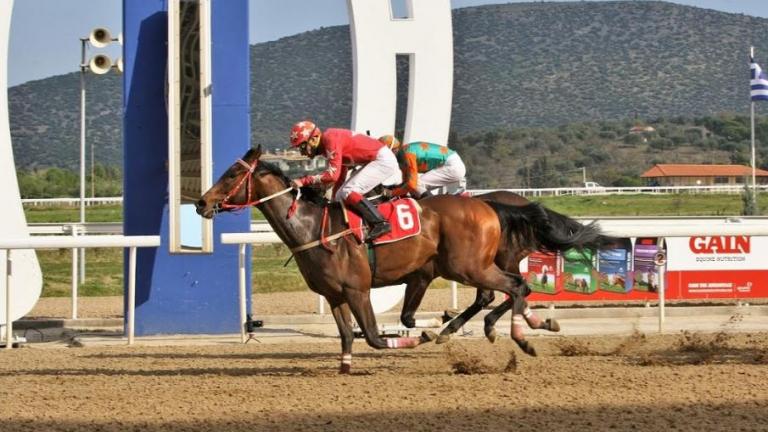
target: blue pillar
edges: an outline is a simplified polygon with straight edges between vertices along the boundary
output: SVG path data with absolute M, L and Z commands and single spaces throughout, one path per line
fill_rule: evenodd
M 123 0 L 124 56 L 124 234 L 129 235 L 161 235 L 162 243 L 158 249 L 138 249 L 136 292 L 136 335 L 239 333 L 237 246 L 220 244 L 221 232 L 245 232 L 249 230 L 249 213 L 220 215 L 214 222 L 214 254 L 169 254 L 168 183 L 168 118 L 166 109 L 167 17 L 167 0 Z M 214 181 L 250 147 L 249 92 L 248 0 L 212 0 L 212 12 L 213 176 Z M 247 287 L 250 287 L 250 252 L 247 261 Z M 246 289 L 248 298 L 250 304 L 250 289 Z

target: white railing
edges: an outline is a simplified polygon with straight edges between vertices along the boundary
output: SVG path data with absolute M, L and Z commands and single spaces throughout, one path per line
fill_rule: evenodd
M 133 345 L 134 339 L 136 252 L 137 247 L 156 247 L 160 245 L 160 236 L 121 236 L 109 235 L 107 236 L 73 237 L 63 236 L 46 236 L 0 239 L 0 251 L 5 251 L 6 259 L 6 348 L 10 349 L 13 345 L 11 305 L 12 251 L 22 249 L 34 249 L 69 248 L 73 249 L 73 274 L 77 273 L 77 248 L 84 248 L 121 247 L 129 249 L 128 292 L 128 307 L 126 319 L 127 323 L 125 331 L 129 345 Z M 76 286 L 73 286 L 73 306 L 76 311 L 77 294 Z
M 768 217 L 726 218 L 655 218 L 651 219 L 641 218 L 601 218 L 593 219 L 579 218 L 579 222 L 586 223 L 594 221 L 598 222 L 603 232 L 607 235 L 624 238 L 631 237 L 680 237 L 703 236 L 732 236 L 736 235 L 749 236 L 768 236 Z
M 80 235 L 98 235 L 102 234 L 119 235 L 123 235 L 123 226 L 122 222 L 90 222 L 82 223 L 73 222 L 69 223 L 32 223 L 28 224 L 29 233 L 33 235 L 61 235 L 63 234 L 72 235 L 74 231 Z
M 28 206 L 79 206 L 80 202 L 80 198 L 41 198 L 37 199 L 33 198 L 31 199 L 22 199 L 22 204 Z M 94 198 L 85 198 L 84 202 L 86 206 L 101 205 L 114 205 L 123 203 L 123 197 L 98 197 Z
M 35 235 L 46 235 L 61 234 L 72 235 L 74 231 L 81 235 L 104 234 L 119 235 L 123 235 L 123 226 L 122 222 L 87 222 L 83 223 L 75 222 L 68 222 L 64 223 L 29 223 L 28 226 L 29 233 Z M 250 228 L 251 232 L 271 232 L 272 230 L 267 221 L 263 220 L 253 220 L 250 224 Z
M 514 192 L 527 197 L 545 196 L 626 194 L 678 194 L 682 193 L 693 194 L 738 194 L 744 192 L 745 185 L 714 185 L 712 186 L 648 186 L 626 187 L 596 187 L 592 188 L 580 187 L 545 188 L 515 188 L 493 189 L 467 189 L 472 195 L 501 190 Z M 37 199 L 22 199 L 22 203 L 27 206 L 79 206 L 79 198 L 41 198 Z M 124 197 L 101 197 L 97 198 L 85 198 L 86 206 L 99 205 L 111 205 L 122 204 Z M 761 192 L 768 192 L 768 185 L 758 185 L 757 190 Z
M 735 235 L 768 236 L 768 217 L 700 217 L 696 218 L 674 217 L 616 217 L 602 218 L 577 218 L 582 224 L 596 220 L 606 234 L 621 237 L 676 237 L 718 235 Z M 40 241 L 39 246 L 20 247 L 11 240 L 0 240 L 0 249 L 73 248 L 73 291 L 72 305 L 73 318 L 77 317 L 77 258 L 76 249 L 80 247 L 150 247 L 160 245 L 158 236 L 136 237 L 125 237 L 118 235 L 103 236 L 77 237 L 81 224 L 30 224 L 30 231 L 34 233 L 51 233 L 72 234 L 74 237 L 40 236 L 17 240 L 29 244 Z M 244 324 L 246 319 L 245 300 L 245 244 L 261 244 L 282 243 L 266 221 L 252 221 L 250 233 L 224 233 L 221 237 L 222 244 L 237 244 L 239 249 L 239 291 L 241 323 L 241 336 L 245 341 Z M 90 223 L 84 224 L 85 233 L 115 233 L 122 232 L 122 223 Z M 152 239 L 150 244 L 138 244 L 134 246 L 125 242 L 129 239 Z M 457 307 L 457 296 L 455 282 L 452 286 L 453 308 Z M 133 343 L 133 323 L 129 322 L 129 343 Z M 318 309 L 322 311 L 323 299 L 318 297 Z M 133 289 L 129 280 L 129 297 L 134 296 Z M 131 321 L 133 316 L 133 305 L 128 312 Z M 660 309 L 664 308 L 662 299 L 660 299 Z M 97 245 L 88 243 L 92 241 L 101 242 Z M 135 263 L 128 266 L 134 266 L 131 272 L 135 272 Z M 663 321 L 663 309 L 660 316 Z M 13 247 L 5 247 L 9 243 Z
M 517 193 L 526 197 L 553 196 L 580 195 L 644 194 L 738 194 L 744 192 L 745 185 L 718 185 L 716 186 L 650 186 L 628 187 L 602 187 L 587 188 L 583 187 L 569 188 L 549 188 L 527 189 L 519 188 L 497 189 L 471 189 L 467 191 L 474 195 L 502 190 Z M 768 185 L 758 185 L 756 189 L 760 192 L 764 192 L 768 191 Z

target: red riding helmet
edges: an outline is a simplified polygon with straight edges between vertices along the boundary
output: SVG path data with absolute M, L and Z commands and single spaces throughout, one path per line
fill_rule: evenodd
M 302 121 L 297 123 L 292 127 L 290 135 L 290 143 L 292 147 L 297 147 L 306 142 L 311 138 L 320 134 L 320 131 L 314 123 L 310 121 Z

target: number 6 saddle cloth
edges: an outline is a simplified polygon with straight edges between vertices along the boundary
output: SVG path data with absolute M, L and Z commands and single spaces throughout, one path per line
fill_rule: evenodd
M 408 198 L 403 198 L 390 201 L 379 204 L 377 208 L 384 218 L 388 220 L 392 228 L 391 232 L 383 235 L 373 241 L 375 245 L 390 243 L 405 239 L 419 234 L 421 230 L 421 225 L 419 217 L 420 208 L 414 199 Z M 349 227 L 353 232 L 358 241 L 362 242 L 365 236 L 364 230 L 367 229 L 361 217 L 352 211 L 345 209 L 349 223 Z

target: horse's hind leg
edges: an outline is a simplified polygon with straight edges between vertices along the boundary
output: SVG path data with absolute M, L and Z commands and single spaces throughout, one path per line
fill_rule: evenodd
M 470 281 L 472 285 L 478 288 L 489 289 L 493 289 L 504 292 L 509 295 L 512 303 L 513 317 L 512 334 L 512 338 L 523 351 L 528 354 L 534 356 L 536 355 L 535 349 L 529 342 L 525 340 L 524 335 L 519 331 L 515 332 L 514 315 L 522 315 L 527 304 L 525 297 L 530 291 L 530 290 L 521 275 L 504 272 L 495 265 L 484 270 L 473 273 Z
M 495 329 L 495 324 L 505 313 L 511 309 L 513 304 L 511 298 L 508 298 L 500 304 L 485 316 L 484 321 L 484 332 L 488 340 L 493 344 L 497 339 L 497 333 Z
M 524 297 L 516 297 L 512 299 L 512 307 L 513 315 L 511 333 L 511 337 L 524 352 L 532 356 L 536 356 L 537 354 L 533 346 L 525 339 L 524 332 L 524 324 L 525 320 L 523 316 L 524 311 L 527 309 L 527 302 Z
M 526 305 L 523 311 L 523 317 L 528 325 L 532 329 L 538 329 L 545 330 L 553 332 L 559 332 L 560 328 L 559 323 L 553 318 L 548 318 L 542 321 L 540 317 L 537 315 Z
M 438 344 L 447 342 L 450 339 L 450 335 L 456 332 L 468 321 L 494 300 L 495 296 L 492 290 L 477 289 L 476 298 L 473 304 L 466 309 L 459 315 L 450 321 L 448 325 L 442 330 L 436 341 Z
M 407 284 L 403 302 L 403 307 L 400 318 L 403 325 L 409 328 L 412 328 L 416 326 L 415 313 L 420 305 L 426 292 L 428 286 L 434 278 L 423 272 L 418 272 L 406 279 Z
M 484 323 L 484 329 L 486 337 L 493 343 L 497 338 L 497 333 L 495 329 L 496 322 L 508 311 L 512 309 L 513 303 L 510 297 L 485 316 Z M 559 324 L 555 319 L 549 318 L 543 321 L 526 305 L 521 316 L 531 329 L 539 329 L 554 332 L 558 332 L 560 328 Z M 522 323 L 518 320 L 521 325 L 518 334 L 522 335 Z M 513 325 L 515 324 L 513 318 Z

